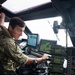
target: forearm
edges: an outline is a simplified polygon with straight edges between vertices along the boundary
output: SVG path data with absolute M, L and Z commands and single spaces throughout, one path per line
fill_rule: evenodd
M 31 64 L 34 60 L 38 62 L 40 62 L 44 59 L 42 57 L 38 58 L 31 58 L 29 57 L 26 63 L 27 64 Z
M 26 64 L 31 64 L 34 60 L 38 62 L 40 62 L 48 58 L 48 54 L 44 54 L 42 57 L 38 58 L 34 58 L 28 57 Z
M 0 13 L 0 25 L 2 25 L 3 27 L 5 19 L 5 15 L 2 11 L 2 13 Z
M 2 25 L 4 25 L 4 20 L 6 19 L 3 18 L 1 19 L 0 20 L 0 25 L 4 26 Z

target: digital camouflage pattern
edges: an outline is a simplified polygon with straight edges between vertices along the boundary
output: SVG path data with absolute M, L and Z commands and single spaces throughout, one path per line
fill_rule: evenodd
M 8 73 L 15 72 L 16 68 L 21 65 L 22 65 L 23 63 L 24 65 L 27 60 L 27 56 L 24 54 L 22 52 L 20 48 L 15 42 L 13 39 L 7 36 L 6 35 L 0 27 L 0 68 L 2 72 L 6 75 L 11 75 Z

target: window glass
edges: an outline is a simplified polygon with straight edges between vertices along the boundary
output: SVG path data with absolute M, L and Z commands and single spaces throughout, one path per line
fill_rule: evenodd
M 13 0 L 15 1 L 11 0 L 8 0 L 2 4 L 3 7 L 14 13 L 16 13 L 30 9 L 38 6 L 41 5 L 51 2 L 51 0 L 32 0 L 34 1 L 30 0 Z
M 38 33 L 40 37 L 40 39 L 44 39 L 53 40 L 57 40 L 57 44 L 61 45 L 66 47 L 66 40 L 69 40 L 68 41 L 68 46 L 72 46 L 71 40 L 68 33 L 67 39 L 66 38 L 66 29 L 60 29 L 58 30 L 58 34 L 55 34 L 53 30 L 53 25 L 54 21 L 58 21 L 58 25 L 60 25 L 62 21 L 62 17 L 59 16 L 59 17 L 48 18 L 35 20 L 27 21 L 25 21 L 25 22 L 28 27 L 32 32 L 33 33 Z

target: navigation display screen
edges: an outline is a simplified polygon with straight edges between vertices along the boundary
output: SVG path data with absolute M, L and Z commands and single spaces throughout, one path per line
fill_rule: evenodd
M 56 45 L 57 42 L 52 40 L 49 40 L 41 39 L 40 43 L 40 47 L 39 50 L 45 52 L 50 53 L 50 50 L 52 45 Z

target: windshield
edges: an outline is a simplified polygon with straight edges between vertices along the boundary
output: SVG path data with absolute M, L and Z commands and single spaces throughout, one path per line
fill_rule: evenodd
M 45 39 L 52 40 L 56 40 L 58 45 L 62 45 L 62 46 L 66 47 L 66 29 L 60 29 L 58 30 L 58 34 L 55 34 L 53 30 L 53 25 L 54 21 L 58 21 L 58 25 L 60 25 L 62 21 L 62 17 L 59 16 L 59 17 L 48 18 L 42 19 L 33 20 L 29 21 L 25 21 L 25 22 L 27 26 L 32 32 L 33 33 L 38 33 L 40 37 L 40 39 Z M 71 40 L 68 33 L 67 40 L 68 40 L 67 44 L 68 42 L 67 46 L 70 46 L 68 47 L 72 46 Z

